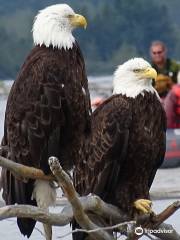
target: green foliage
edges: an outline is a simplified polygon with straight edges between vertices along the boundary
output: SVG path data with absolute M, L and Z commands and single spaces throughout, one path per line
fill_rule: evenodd
M 177 10 L 180 5 L 179 0 L 172 0 L 172 5 L 170 5 L 168 0 L 148 1 L 150 0 L 114 0 L 110 1 L 106 0 L 93 0 L 89 1 L 85 0 L 71 0 L 63 1 L 58 2 L 65 2 L 71 5 L 74 9 L 87 17 L 88 21 L 88 27 L 86 31 L 78 30 L 74 33 L 82 49 L 85 58 L 88 71 L 89 74 L 101 74 L 112 73 L 118 64 L 132 57 L 139 56 L 148 58 L 149 45 L 152 40 L 159 39 L 165 41 L 168 46 L 170 54 L 177 58 L 179 57 L 178 53 L 180 48 L 180 32 L 174 19 L 179 19 L 180 24 L 180 20 L 178 13 L 173 19 L 173 8 Z M 31 30 L 34 17 L 39 9 L 49 5 L 57 3 L 55 0 L 30 0 L 26 1 L 22 0 L 10 0 L 8 1 L 0 0 L 0 78 L 13 78 L 15 77 L 27 54 L 33 46 Z

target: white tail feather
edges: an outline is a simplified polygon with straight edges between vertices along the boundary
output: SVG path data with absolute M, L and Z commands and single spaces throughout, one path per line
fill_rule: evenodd
M 46 208 L 46 209 L 50 206 L 55 206 L 56 200 L 56 189 L 51 186 L 50 182 L 42 180 L 36 180 L 35 182 L 33 191 L 32 195 L 32 199 L 35 199 L 37 203 L 38 206 L 42 208 Z
M 32 195 L 32 199 L 35 199 L 37 203 L 38 207 L 43 208 L 47 210 L 49 210 L 49 206 L 55 206 L 56 200 L 56 189 L 54 188 L 53 187 L 50 182 L 41 180 L 36 180 L 34 186 L 33 192 Z M 47 224 L 43 224 L 46 240 L 52 240 L 52 226 Z

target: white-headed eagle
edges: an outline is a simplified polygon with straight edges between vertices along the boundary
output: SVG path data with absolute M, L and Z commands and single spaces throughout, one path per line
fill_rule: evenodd
M 87 143 L 86 152 L 82 152 L 84 163 L 80 162 L 75 168 L 74 175 L 74 183 L 76 188 L 80 195 L 85 195 L 92 193 L 99 195 L 104 201 L 113 204 L 132 216 L 136 213 L 148 213 L 151 209 L 151 203 L 149 199 L 149 191 L 157 170 L 164 158 L 165 151 L 166 117 L 158 95 L 156 91 L 152 86 L 152 79 L 156 77 L 157 73 L 148 62 L 141 58 L 135 58 L 126 62 L 118 67 L 114 75 L 114 88 L 113 95 L 105 101 L 93 112 L 92 119 L 92 136 Z M 75 233 L 72 239 L 85 239 L 83 233 Z
M 8 98 L 5 116 L 4 135 L 2 145 L 8 147 L 8 151 L 6 157 L 16 162 L 42 169 L 47 175 L 50 171 L 48 164 L 48 157 L 53 156 L 58 156 L 63 167 L 67 170 L 71 168 L 79 158 L 79 150 L 84 142 L 84 138 L 90 133 L 90 116 L 91 112 L 89 91 L 84 61 L 81 51 L 75 39 L 72 34 L 72 30 L 77 27 L 86 27 L 87 23 L 84 17 L 75 13 L 72 8 L 65 4 L 56 4 L 48 7 L 40 11 L 35 19 L 33 27 L 33 37 L 35 46 L 29 54 L 20 70 L 18 76 L 13 85 Z M 49 182 L 28 180 L 27 184 L 16 178 L 7 170 L 3 168 L 2 178 L 3 196 L 7 204 L 25 204 L 36 205 L 46 208 L 55 201 L 55 191 Z M 35 225 L 35 221 L 31 219 L 24 219 L 18 218 L 17 222 L 21 232 L 29 238 Z M 47 238 L 51 240 L 51 232 Z

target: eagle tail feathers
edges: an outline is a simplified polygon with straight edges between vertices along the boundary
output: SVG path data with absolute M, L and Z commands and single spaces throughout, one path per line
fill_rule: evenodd
M 40 180 L 36 180 L 34 184 L 34 190 L 33 188 L 32 199 L 34 199 L 35 197 L 38 207 L 43 208 L 47 210 L 49 210 L 49 206 L 55 206 L 56 200 L 56 190 L 52 184 L 51 183 L 51 182 Z M 52 226 L 47 224 L 43 224 L 45 235 L 47 240 L 51 240 L 52 238 Z
M 51 206 L 55 206 L 56 200 L 56 189 L 52 186 L 51 182 L 42 180 L 36 180 L 34 184 L 34 187 L 32 195 L 32 199 L 35 199 L 38 207 L 48 209 L 50 205 Z
M 17 223 L 21 233 L 25 236 L 27 236 L 28 239 L 31 235 L 35 226 L 36 222 L 35 220 L 27 218 L 17 218 Z

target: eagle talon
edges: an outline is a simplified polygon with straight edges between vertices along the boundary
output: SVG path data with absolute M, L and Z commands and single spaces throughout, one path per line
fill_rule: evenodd
M 151 201 L 147 199 L 139 199 L 135 201 L 134 204 L 133 204 L 136 209 L 145 214 L 152 213 L 152 208 L 151 210 L 152 205 L 152 201 Z

